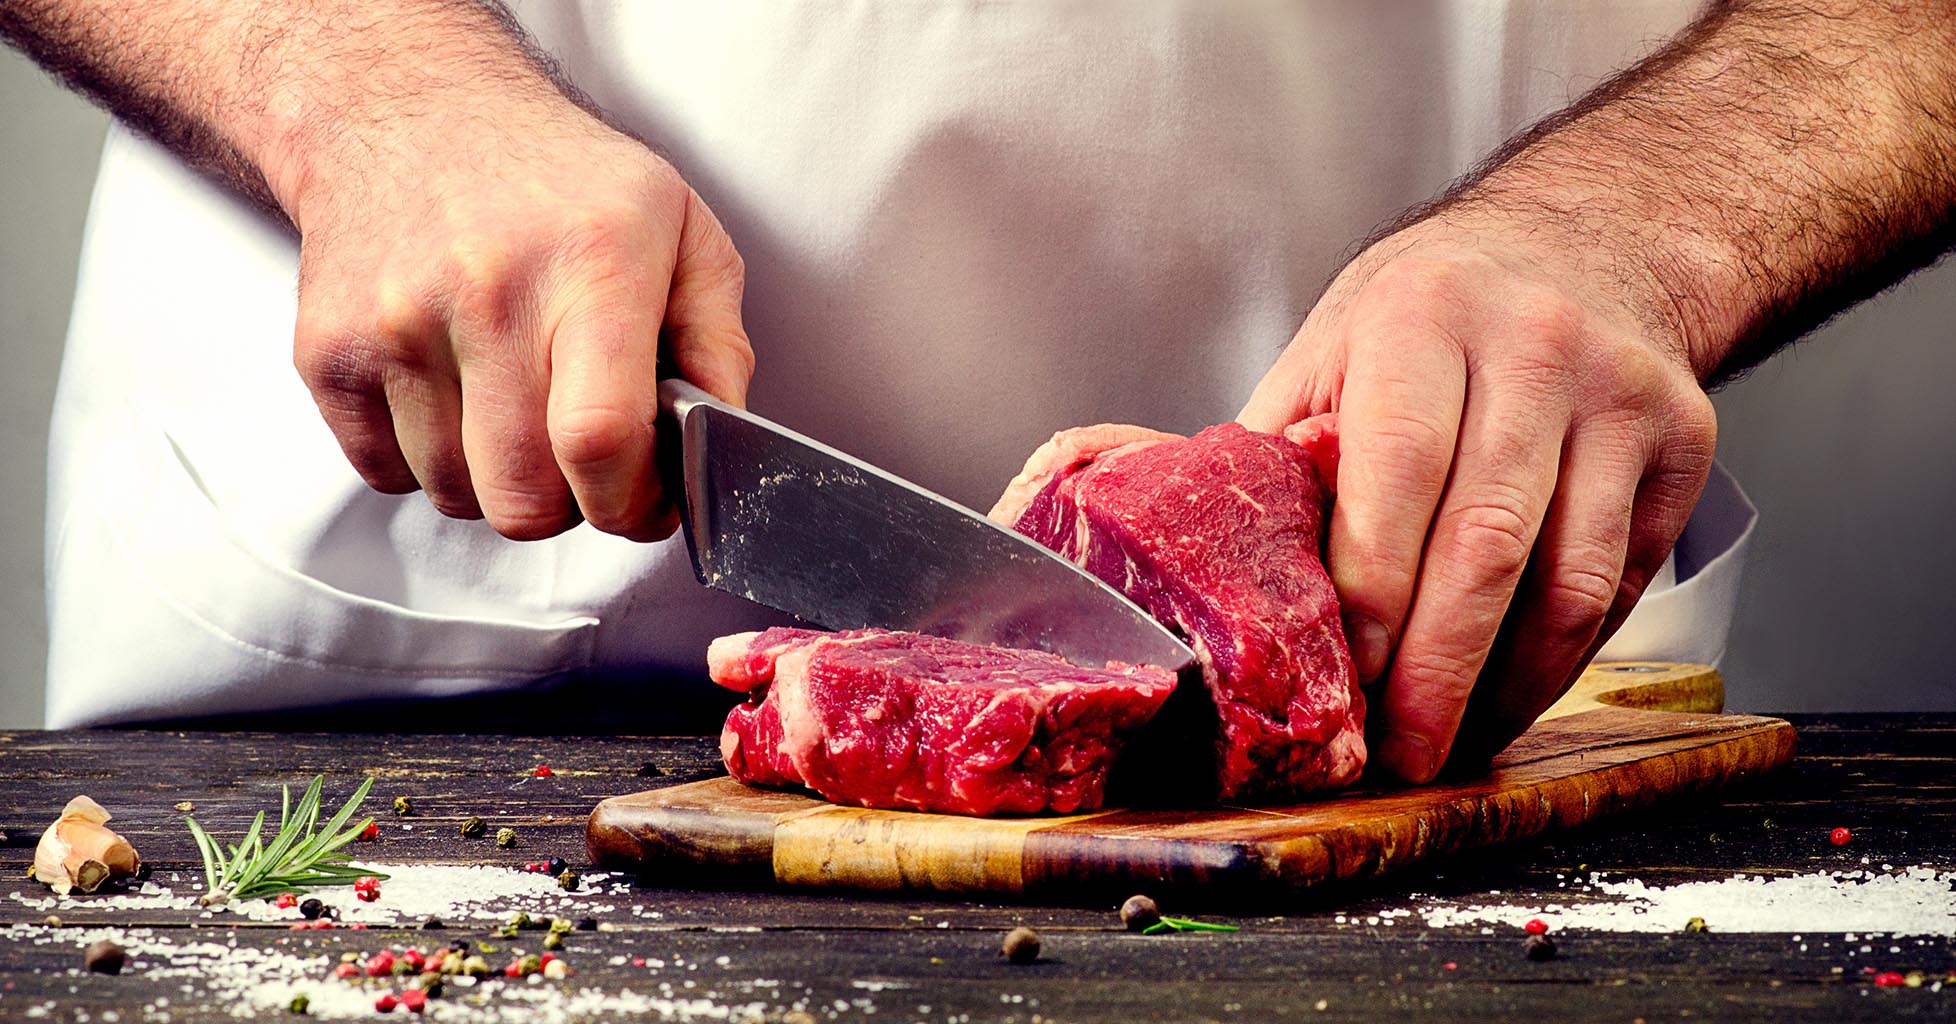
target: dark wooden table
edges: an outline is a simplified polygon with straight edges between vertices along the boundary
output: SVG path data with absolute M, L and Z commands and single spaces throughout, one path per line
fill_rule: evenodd
M 1876 988 L 1839 944 L 1802 953 L 1786 934 L 1558 932 L 1560 956 L 1543 963 L 1523 958 L 1519 929 L 1427 928 L 1415 913 L 1387 926 L 1371 916 L 1451 895 L 1526 903 L 1556 898 L 1578 864 L 1655 883 L 1876 865 L 1956 867 L 1956 715 L 1803 717 L 1799 760 L 1776 780 L 1718 803 L 1666 808 L 1654 813 L 1263 908 L 1167 908 L 1242 926 L 1241 933 L 1143 938 L 1122 932 L 1109 906 L 1055 908 L 849 894 L 697 891 L 643 878 L 598 917 L 601 930 L 572 932 L 563 954 L 578 973 L 549 987 L 585 998 L 520 1004 L 486 998 L 492 985 L 452 991 L 430 1005 L 441 1019 L 585 1019 L 604 993 L 674 991 L 677 1002 L 655 1006 L 691 1020 L 1071 1021 L 1474 1018 L 1523 1022 L 1548 1019 L 1956 1019 L 1956 988 Z M 267 1015 L 239 1001 L 236 976 L 264 957 L 299 958 L 321 988 L 350 983 L 325 977 L 341 953 L 469 940 L 497 945 L 496 964 L 543 935 L 496 940 L 487 924 L 418 931 L 419 919 L 366 929 L 293 932 L 286 923 L 201 917 L 196 907 L 131 910 L 81 903 L 50 927 L 33 903 L 47 892 L 24 877 L 40 832 L 71 796 L 86 792 L 106 805 L 161 879 L 183 892 L 196 869 L 193 843 L 173 804 L 192 800 L 199 820 L 219 835 L 236 837 L 257 808 L 278 808 L 278 785 L 328 773 L 328 793 L 344 794 L 366 773 L 380 779 L 367 808 L 384 822 L 382 838 L 359 852 L 375 862 L 519 865 L 557 854 L 581 862 L 584 817 L 599 798 L 717 774 L 714 745 L 702 738 L 542 738 L 173 732 L 0 733 L 0 871 L 15 880 L 0 887 L 0 1020 L 184 1021 Z M 81 972 L 83 937 L 108 924 L 215 944 L 210 978 L 138 962 L 115 978 Z M 1883 968 L 1942 976 L 1956 966 L 1956 939 L 1943 935 L 1881 960 Z M 1022 923 L 1042 933 L 1045 955 L 1031 966 L 1011 966 L 996 954 L 1004 931 Z M 515 850 L 460 837 L 458 824 L 472 815 L 519 831 Z M 395 820 L 387 807 L 396 794 L 412 798 L 415 815 Z M 1825 837 L 1837 825 L 1853 829 L 1853 843 L 1837 849 Z M 531 778 L 537 763 L 553 766 L 553 778 Z

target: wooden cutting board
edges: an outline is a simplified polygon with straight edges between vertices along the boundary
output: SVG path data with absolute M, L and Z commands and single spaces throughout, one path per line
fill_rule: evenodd
M 1793 728 L 1781 719 L 1721 714 L 1724 686 L 1708 666 L 1640 662 L 1597 665 L 1483 776 L 1408 789 L 1362 787 L 1309 803 L 1193 809 L 1112 809 L 1068 816 L 990 819 L 837 806 L 804 794 L 753 789 L 723 777 L 608 799 L 592 811 L 587 828 L 587 848 L 600 868 L 640 872 L 662 884 L 793 885 L 885 890 L 933 890 L 1069 903 L 1104 895 L 1196 889 L 1213 898 L 1274 896 L 1333 880 L 1375 876 L 1436 856 L 1528 837 L 1689 795 L 1710 793 L 1783 766 L 1794 754 Z

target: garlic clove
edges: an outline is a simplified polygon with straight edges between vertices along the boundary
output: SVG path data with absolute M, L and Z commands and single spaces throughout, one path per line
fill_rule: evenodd
M 113 878 L 133 876 L 141 867 L 140 857 L 128 841 L 105 825 L 112 815 L 87 796 L 78 796 L 69 802 L 62 814 L 43 834 L 36 850 L 33 876 L 49 885 L 57 895 L 66 895 L 75 888 L 87 894 Z

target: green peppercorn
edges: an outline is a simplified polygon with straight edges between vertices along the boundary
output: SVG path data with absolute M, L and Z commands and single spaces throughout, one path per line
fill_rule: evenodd
M 502 926 L 496 933 L 498 937 L 506 939 L 514 939 L 518 937 L 519 929 L 513 924 Z
M 581 877 L 575 871 L 565 870 L 557 878 L 560 887 L 569 891 L 577 891 Z
M 470 955 L 464 959 L 461 968 L 463 972 L 472 977 L 480 978 L 490 976 L 490 966 L 484 957 L 480 955 Z
M 551 931 L 545 938 L 542 944 L 544 949 L 553 950 L 562 948 L 563 944 L 562 932 Z
M 409 797 L 404 795 L 395 797 L 393 804 L 394 811 L 397 816 L 407 816 L 411 814 L 413 810 L 412 802 Z
M 467 838 L 477 838 L 486 834 L 487 826 L 480 817 L 471 817 L 464 822 L 461 827 L 461 835 Z
M 309 999 L 307 995 L 301 993 L 295 995 L 292 999 L 289 1005 L 290 1012 L 297 1014 L 307 1014 L 309 1006 Z
M 445 987 L 441 974 L 423 974 L 414 984 L 418 987 L 430 998 L 438 998 L 443 994 Z
M 1703 917 L 1694 916 L 1689 919 L 1684 926 L 1684 930 L 1689 933 L 1707 933 L 1709 930 L 1707 923 Z
M 500 848 L 513 848 L 517 843 L 516 832 L 511 828 L 504 827 L 498 830 L 496 837 L 496 846 Z
M 520 958 L 518 963 L 519 974 L 526 975 L 534 974 L 541 970 L 542 965 L 540 957 L 534 953 Z
M 507 923 L 509 927 L 517 929 L 526 929 L 532 926 L 533 920 L 527 913 L 519 911 L 510 918 Z

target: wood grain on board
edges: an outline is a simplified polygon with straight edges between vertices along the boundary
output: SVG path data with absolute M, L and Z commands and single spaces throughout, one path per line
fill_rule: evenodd
M 1572 691 L 1480 776 L 1413 788 L 1362 787 L 1316 801 L 1285 805 L 1105 810 L 1069 816 L 982 818 L 837 806 L 800 793 L 754 789 L 724 777 L 607 799 L 591 813 L 587 847 L 600 866 L 717 882 L 980 893 L 1062 902 L 1145 886 L 1155 890 L 1200 889 L 1211 896 L 1295 892 L 1324 882 L 1380 875 L 1438 855 L 1520 839 L 1681 797 L 1712 792 L 1783 766 L 1794 754 L 1793 729 L 1780 719 L 1721 714 L 1723 682 L 1709 666 L 1617 662 L 1590 668 Z

